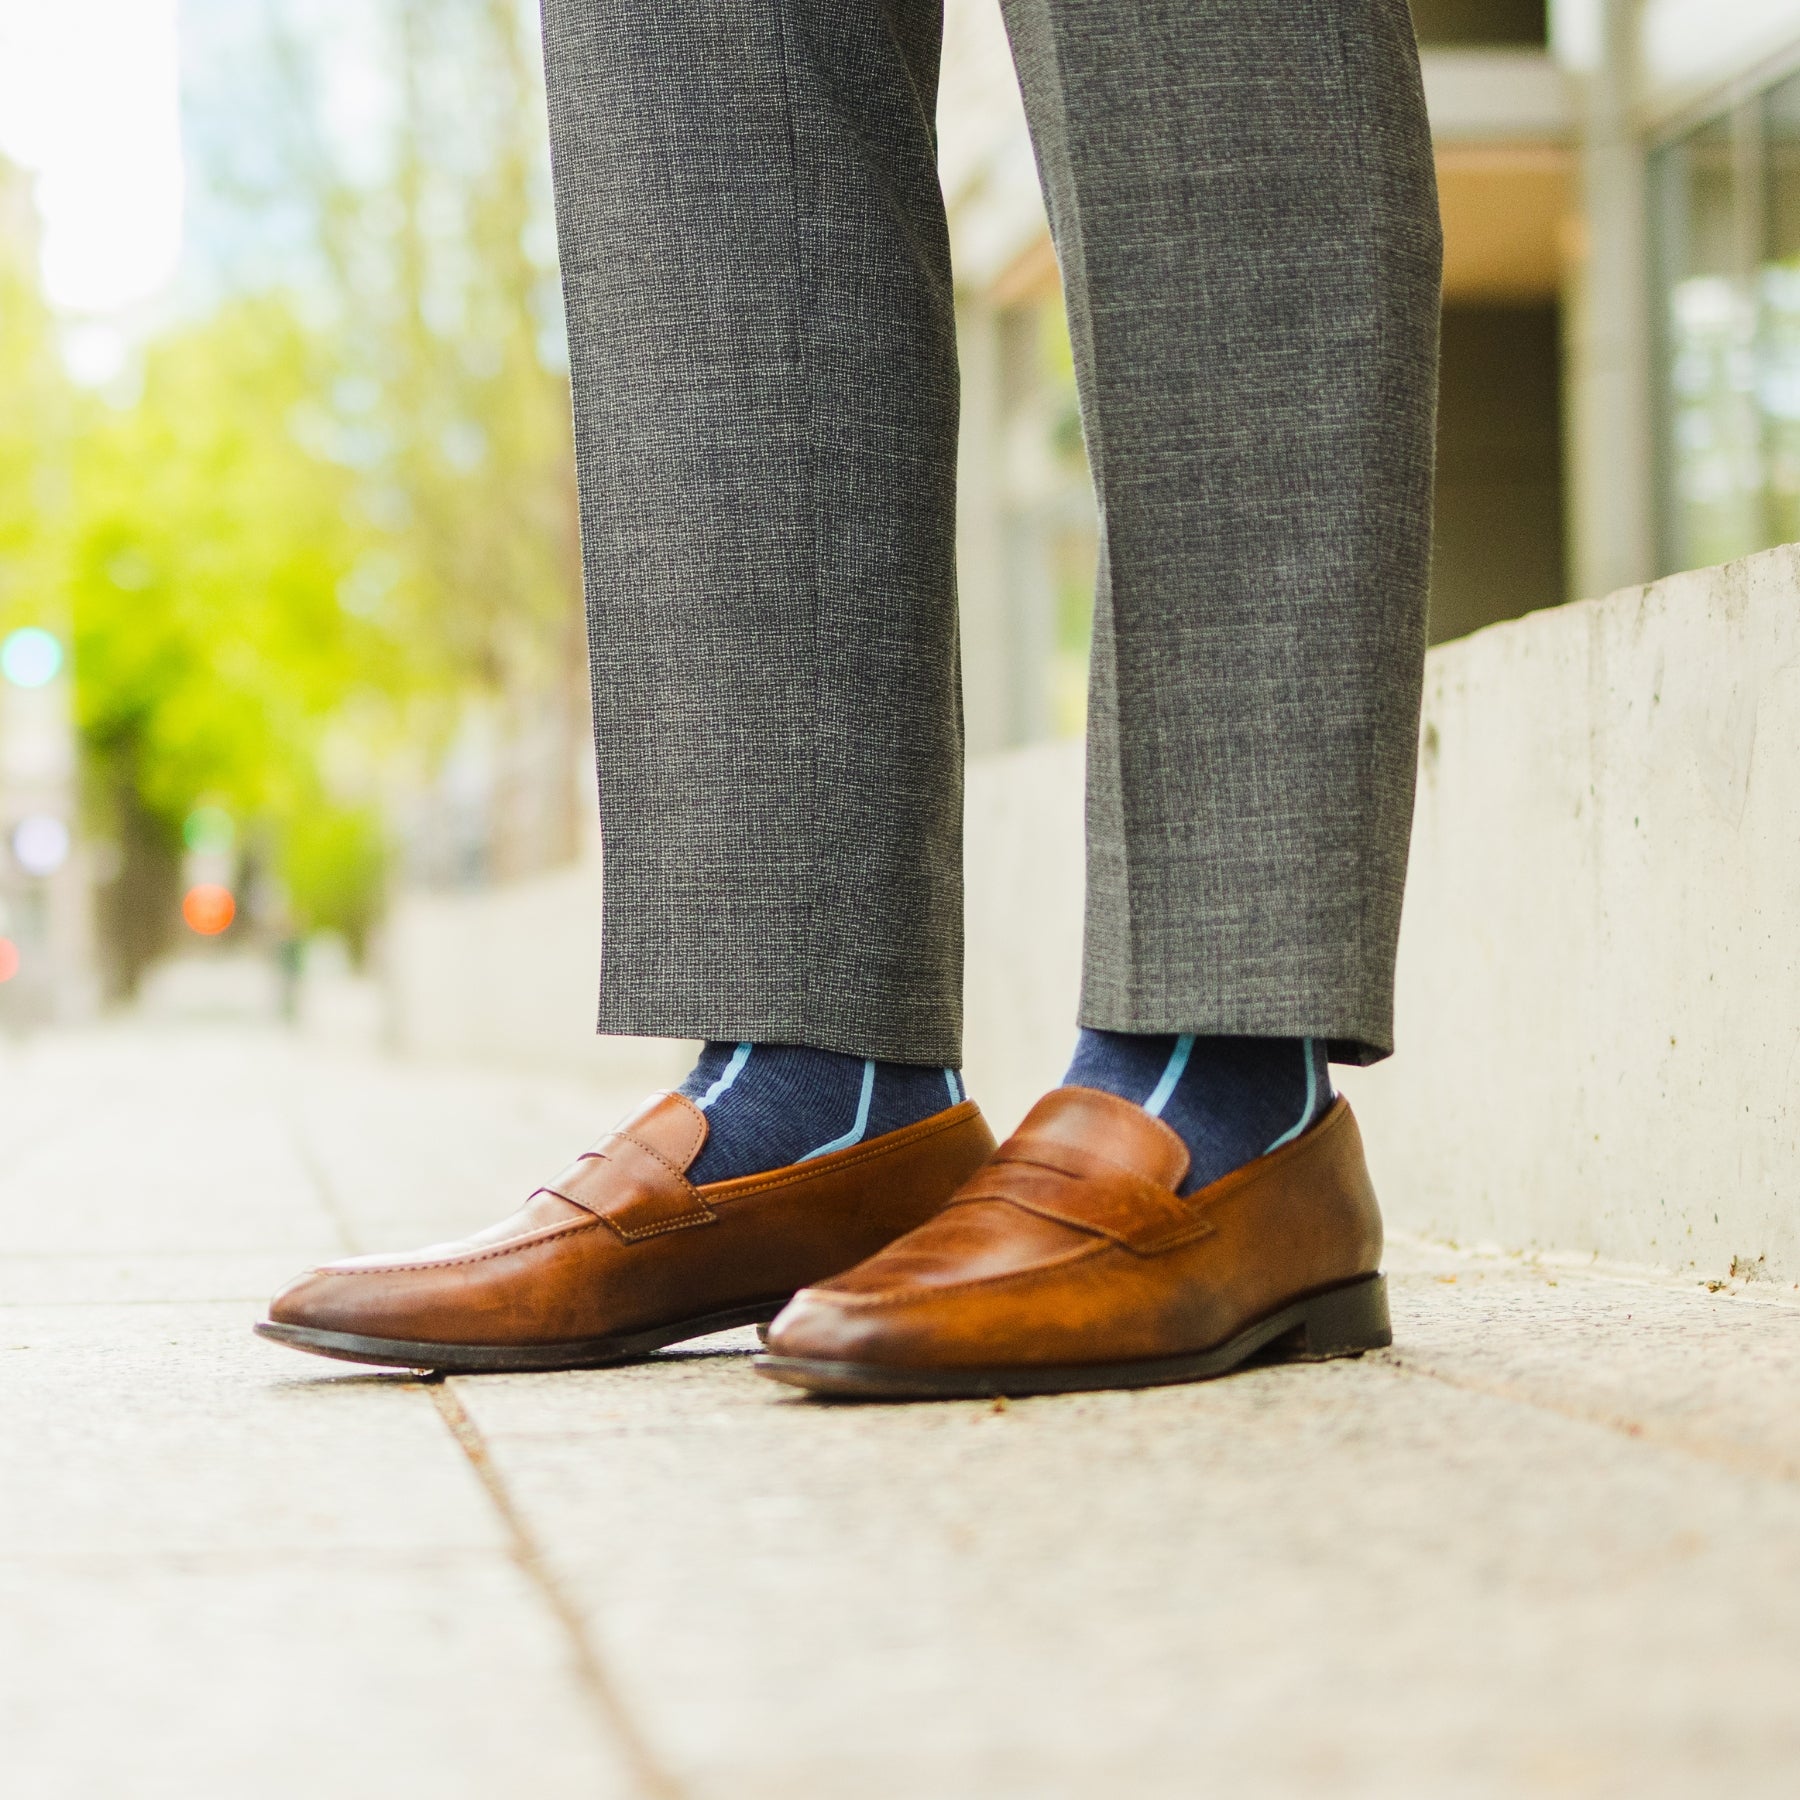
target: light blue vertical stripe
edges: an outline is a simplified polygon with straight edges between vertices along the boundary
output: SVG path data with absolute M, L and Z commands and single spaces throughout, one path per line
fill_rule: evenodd
M 872 1098 L 876 1068 L 874 1060 L 865 1060 L 859 1101 L 855 1121 L 850 1131 L 844 1135 L 819 1146 L 797 1160 L 804 1161 L 853 1146 L 862 1140 L 867 1127 Z
M 703 1113 L 731 1087 L 749 1059 L 753 1047 L 750 1042 L 739 1043 L 725 1069 L 697 1103 Z
M 1315 1048 L 1317 1040 L 1303 1039 L 1303 1052 L 1306 1060 L 1307 1082 L 1305 1102 L 1300 1119 L 1269 1146 L 1266 1154 L 1297 1138 L 1310 1125 L 1318 1097 L 1318 1072 Z
M 1154 1117 L 1160 1116 L 1188 1063 L 1196 1037 L 1190 1034 L 1178 1037 L 1162 1076 L 1152 1093 L 1144 1103 L 1144 1110 Z
M 947 1088 L 953 1104 L 960 1103 L 964 1097 L 956 1074 L 954 1070 L 946 1068 L 944 1072 Z

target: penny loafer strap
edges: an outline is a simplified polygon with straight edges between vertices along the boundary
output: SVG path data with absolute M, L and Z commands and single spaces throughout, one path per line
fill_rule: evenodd
M 625 1241 L 632 1242 L 673 1231 L 714 1222 L 717 1218 L 682 1172 L 652 1146 L 626 1131 L 614 1132 L 578 1158 L 539 1191 L 550 1192 L 596 1215 Z
M 1154 1255 L 1206 1235 L 1212 1229 L 1196 1210 L 1174 1193 L 1113 1164 L 1103 1176 L 1072 1172 L 1065 1164 L 1072 1159 L 1040 1160 L 1035 1146 L 1009 1146 L 958 1193 L 952 1205 L 998 1200 L 1116 1243 L 1138 1255 Z

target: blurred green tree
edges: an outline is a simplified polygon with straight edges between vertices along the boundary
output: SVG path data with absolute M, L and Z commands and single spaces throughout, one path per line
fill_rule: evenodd
M 440 701 L 429 722 L 415 709 L 420 746 L 443 745 L 471 713 L 500 748 L 482 859 L 489 874 L 512 874 L 573 853 L 583 792 L 576 774 L 588 728 L 577 509 L 535 6 L 527 0 L 358 0 L 338 32 L 319 29 L 320 0 L 190 0 L 187 20 L 210 8 L 229 24 L 211 81 L 190 81 L 188 106 L 215 252 L 226 287 L 284 292 L 308 318 L 328 322 L 335 366 L 296 418 L 308 441 L 357 471 L 356 504 L 382 542 L 354 579 L 348 602 L 379 609 Z M 354 127 L 342 126 L 344 92 L 359 94 Z M 528 739 L 536 760 L 507 754 Z
M 183 819 L 200 803 L 229 810 L 254 868 L 273 878 L 277 931 L 341 930 L 359 952 L 380 912 L 398 798 L 430 788 L 435 760 L 473 712 L 496 742 L 529 736 L 550 753 L 518 764 L 535 797 L 494 782 L 485 866 L 501 875 L 554 859 L 574 848 L 579 802 L 576 748 L 586 733 L 585 655 L 568 401 L 533 11 L 520 0 L 364 0 L 336 28 L 318 0 L 188 0 L 185 98 L 196 223 L 180 321 L 141 347 L 136 392 L 78 393 L 62 377 L 28 255 L 0 261 L 0 616 L 19 605 L 71 630 L 90 826 L 120 852 L 101 910 L 119 993 L 178 932 Z M 338 128 L 348 55 L 358 91 L 379 94 L 349 134 Z
M 27 622 L 60 625 L 58 602 L 63 583 L 71 393 L 55 349 L 53 320 L 42 298 L 38 272 L 38 231 L 31 187 L 26 175 L 0 158 L 0 628 Z
M 414 673 L 402 644 L 354 602 L 356 576 L 374 553 L 375 531 L 356 517 L 353 473 L 312 447 L 296 421 L 331 365 L 330 345 L 315 342 L 279 298 L 234 300 L 200 324 L 166 335 L 145 351 L 141 394 L 125 408 L 88 396 L 75 438 L 68 583 L 90 820 L 123 854 L 104 909 L 123 989 L 176 930 L 183 821 L 201 800 L 226 808 L 265 849 L 299 929 L 332 926 L 362 945 L 379 904 L 379 861 L 357 846 L 347 867 L 332 867 L 321 844 L 351 845 L 379 803 L 381 751 L 394 739 Z M 346 735 L 355 737 L 356 758 L 342 754 Z

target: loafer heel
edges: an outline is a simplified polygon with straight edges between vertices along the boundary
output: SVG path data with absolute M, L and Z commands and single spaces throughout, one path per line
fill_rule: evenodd
M 1314 1361 L 1362 1354 L 1367 1350 L 1385 1348 L 1393 1343 L 1385 1277 L 1378 1273 L 1315 1296 L 1303 1303 L 1303 1314 L 1289 1353 L 1291 1360 Z

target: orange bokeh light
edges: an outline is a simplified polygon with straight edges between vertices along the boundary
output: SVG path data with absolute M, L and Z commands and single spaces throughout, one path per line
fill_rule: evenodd
M 15 942 L 0 936 L 0 984 L 9 981 L 17 974 L 20 966 L 20 954 Z
M 200 883 L 188 890 L 182 901 L 182 916 L 188 927 L 198 934 L 208 936 L 218 935 L 227 929 L 235 918 L 236 906 L 235 898 L 228 888 L 215 883 Z

